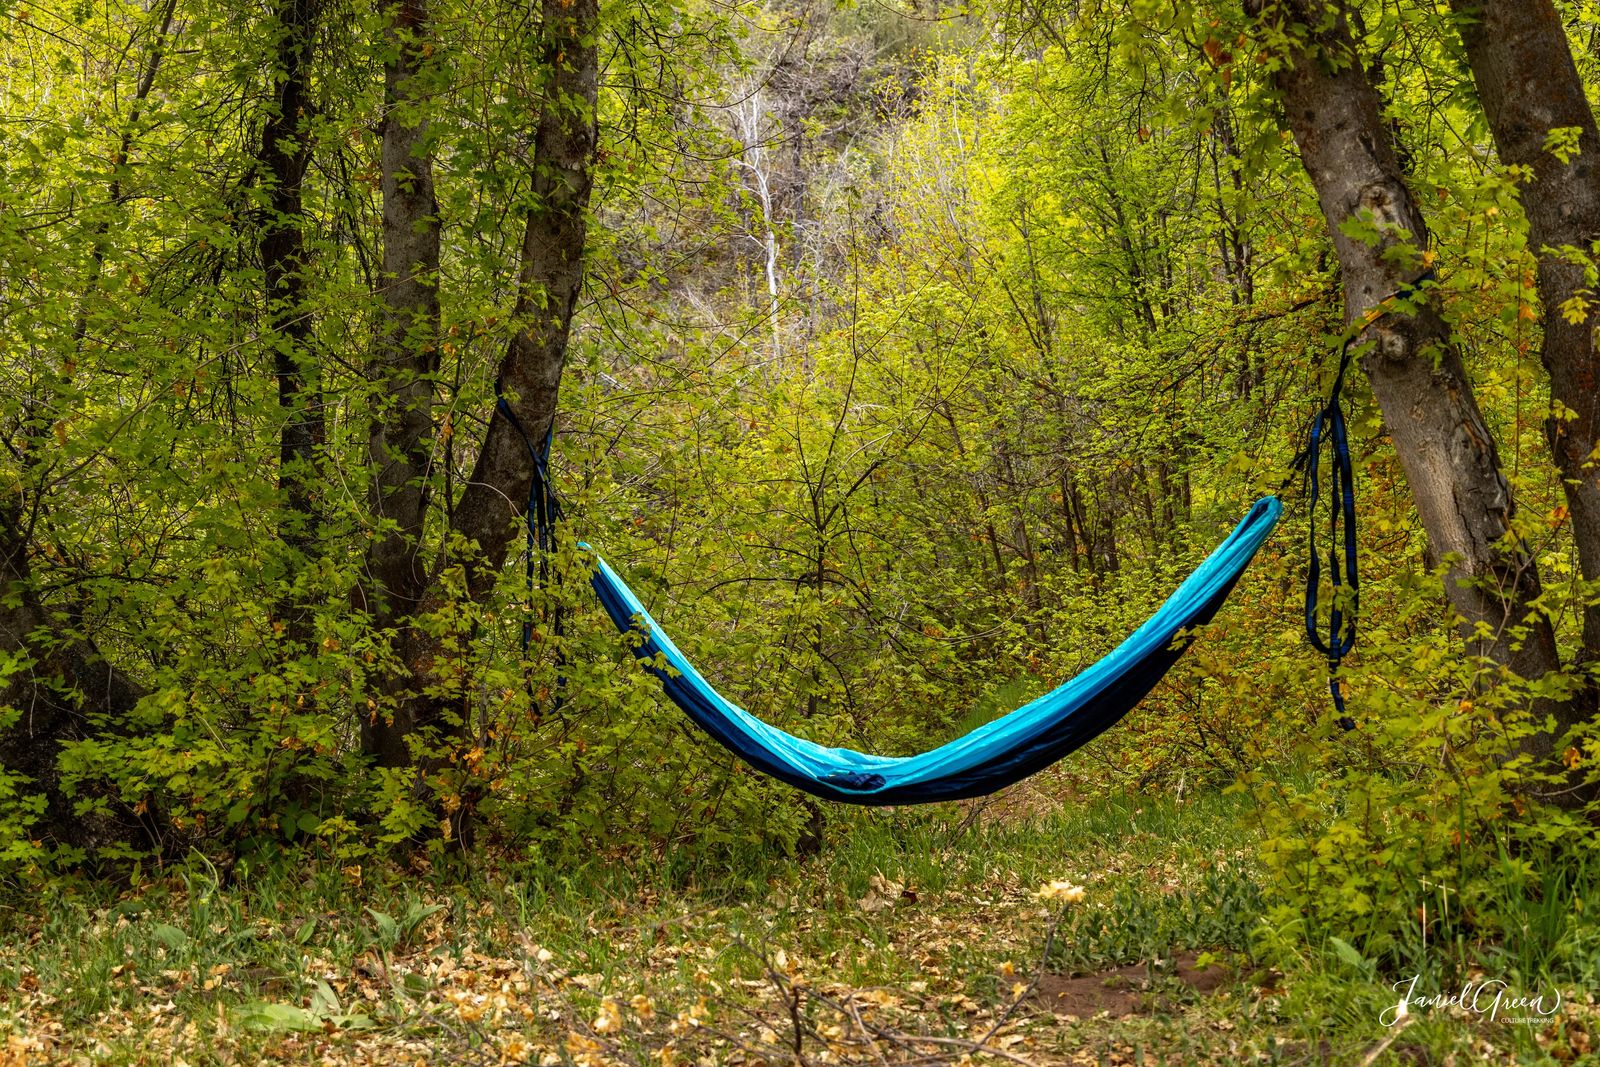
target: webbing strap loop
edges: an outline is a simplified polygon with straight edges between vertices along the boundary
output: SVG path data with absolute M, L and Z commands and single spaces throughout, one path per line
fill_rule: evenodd
M 1305 597 L 1305 631 L 1312 646 L 1328 660 L 1329 687 L 1339 726 L 1348 732 L 1358 725 L 1347 711 L 1338 671 L 1356 644 L 1359 595 L 1358 544 L 1353 467 L 1341 394 L 1352 359 L 1355 339 L 1389 310 L 1388 305 L 1415 297 L 1424 285 L 1436 279 L 1432 269 L 1378 303 L 1368 315 L 1342 338 L 1335 377 L 1326 403 L 1311 420 L 1306 445 L 1294 459 L 1285 487 L 1302 474 L 1310 504 L 1309 555 Z M 1319 624 L 1322 563 L 1317 537 L 1317 510 L 1321 493 L 1321 458 L 1325 446 L 1330 451 L 1330 467 L 1327 479 L 1329 539 L 1327 565 L 1332 593 L 1325 638 Z
M 548 588 L 550 581 L 549 555 L 555 544 L 555 526 L 562 514 L 561 502 L 555 491 L 549 466 L 554 430 L 553 418 L 541 444 L 537 445 L 503 395 L 501 381 L 497 377 L 494 387 L 497 410 L 519 434 L 532 461 L 532 472 L 524 515 L 526 535 L 525 586 L 528 604 L 522 627 L 521 644 L 524 655 L 530 649 L 533 633 L 533 604 L 535 588 Z M 553 614 L 552 631 L 557 639 L 564 635 L 564 614 L 559 605 Z M 558 690 L 564 679 L 558 678 Z
M 1359 593 L 1358 547 L 1353 471 L 1346 421 L 1342 407 L 1342 384 L 1351 356 L 1351 341 L 1347 338 L 1341 348 L 1340 366 L 1326 406 L 1313 418 L 1303 465 L 1312 515 L 1309 525 L 1309 559 L 1305 599 L 1305 631 L 1313 647 L 1328 659 L 1329 687 L 1340 727 L 1348 732 L 1357 726 L 1347 712 L 1338 673 L 1343 658 L 1350 653 L 1356 643 Z M 1320 496 L 1320 464 L 1325 444 L 1332 454 L 1328 482 L 1328 573 L 1333 593 L 1325 639 L 1318 627 L 1321 577 L 1321 556 L 1318 548 L 1316 511 Z

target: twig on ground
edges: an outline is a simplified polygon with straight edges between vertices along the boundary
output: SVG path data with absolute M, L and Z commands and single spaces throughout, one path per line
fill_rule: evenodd
M 1359 1067 L 1371 1067 L 1377 1060 L 1415 1020 L 1417 1016 L 1407 1016 L 1396 1026 L 1388 1036 L 1371 1049 L 1361 1061 Z
M 1019 1006 L 1033 994 L 1047 967 L 1058 928 L 1065 912 L 1065 908 L 1058 908 L 1048 929 L 1043 950 L 1039 962 L 1027 987 L 997 1018 L 994 1024 L 980 1039 L 980 1043 L 985 1043 L 997 1033 L 1008 1022 Z
M 846 1004 L 850 1010 L 851 1017 L 857 1027 L 865 1037 L 868 1045 L 879 1062 L 887 1067 L 888 1061 L 883 1055 L 875 1039 L 860 1014 L 853 997 L 846 999 Z

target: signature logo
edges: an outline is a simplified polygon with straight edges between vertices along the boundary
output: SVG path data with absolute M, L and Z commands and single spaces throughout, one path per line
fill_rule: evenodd
M 1388 1027 L 1401 1023 L 1415 1010 L 1450 1008 L 1478 1015 L 1488 1021 L 1534 1022 L 1551 1017 L 1560 1009 L 1563 1000 L 1560 993 L 1531 995 L 1513 992 L 1506 981 L 1499 979 L 1481 979 L 1464 983 L 1457 993 L 1429 993 L 1416 991 L 1420 975 L 1394 983 L 1393 988 L 1401 993 L 1399 1001 L 1381 1013 L 1379 1022 Z

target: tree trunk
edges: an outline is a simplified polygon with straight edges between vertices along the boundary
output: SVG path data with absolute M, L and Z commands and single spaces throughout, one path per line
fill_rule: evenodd
M 598 84 L 596 0 L 543 0 L 544 56 L 552 81 L 536 134 L 532 200 L 522 240 L 515 318 L 520 325 L 501 364 L 499 378 L 513 413 L 530 434 L 543 435 L 553 425 L 573 314 L 580 294 L 597 129 L 595 111 Z M 483 555 L 467 564 L 467 587 L 476 599 L 490 592 L 527 498 L 534 471 L 524 441 L 510 420 L 496 411 L 471 476 L 455 512 L 455 530 L 477 545 Z
M 278 37 L 274 62 L 274 97 L 263 132 L 260 160 L 269 184 L 267 217 L 258 241 L 268 304 L 268 327 L 283 423 L 280 438 L 279 484 L 284 495 L 283 542 L 302 559 L 314 553 L 319 531 L 316 491 L 316 454 L 325 437 L 324 418 L 316 387 L 315 363 L 311 352 L 312 320 L 306 297 L 307 250 L 304 239 L 303 183 L 311 158 L 310 119 L 314 106 L 310 96 L 311 43 L 316 15 L 315 0 L 276 0 L 274 14 Z M 306 642 L 310 637 L 310 620 L 300 607 L 288 603 L 281 607 L 291 640 Z
M 420 549 L 430 498 L 434 381 L 439 365 L 440 322 L 439 269 L 441 239 L 428 120 L 420 109 L 426 105 L 427 86 L 421 81 L 433 50 L 427 0 L 399 0 L 391 9 L 390 37 L 396 50 L 386 69 L 382 148 L 383 246 L 379 290 L 383 311 L 376 353 L 369 371 L 378 410 L 370 431 L 368 457 L 373 475 L 367 499 L 377 535 L 367 552 L 365 573 L 357 604 L 384 626 L 415 611 L 429 580 Z
M 1342 271 L 1347 322 L 1367 322 L 1360 339 L 1372 346 L 1363 361 L 1435 555 L 1453 559 L 1445 590 L 1475 651 L 1532 680 L 1561 668 L 1549 620 L 1534 606 L 1541 590 L 1534 561 L 1518 549 L 1507 549 L 1515 503 L 1450 329 L 1424 293 L 1413 298 L 1416 313 L 1384 313 L 1383 301 L 1413 284 L 1421 272 L 1428 231 L 1405 182 L 1389 128 L 1382 119 L 1380 99 L 1357 52 L 1341 5 L 1331 0 L 1253 0 L 1248 6 L 1267 20 L 1313 27 L 1303 39 L 1293 39 L 1273 80 L 1325 216 Z M 1541 753 L 1549 751 L 1550 738 L 1542 736 L 1534 747 Z M 1350 234 L 1359 231 L 1380 234 L 1371 242 Z
M 581 290 L 588 204 L 597 134 L 595 107 L 598 81 L 597 0 L 543 0 L 542 49 L 550 84 L 535 136 L 533 181 L 522 243 L 515 315 L 519 326 L 500 365 L 498 378 L 517 424 L 541 438 L 553 424 L 573 313 Z M 453 512 L 453 533 L 476 547 L 474 552 L 458 560 L 467 597 L 479 601 L 491 593 L 517 529 L 535 472 L 528 445 L 512 420 L 495 410 L 469 482 Z M 406 691 L 398 696 L 392 719 L 380 719 L 367 730 L 366 748 L 383 766 L 413 765 L 408 738 L 420 731 L 435 754 L 424 759 L 418 770 L 435 773 L 450 766 L 469 723 L 462 680 L 453 675 L 444 638 L 419 625 L 403 626 L 396 650 L 409 677 Z M 447 559 L 440 559 L 416 609 L 419 616 L 444 608 L 452 594 L 439 580 Z M 472 804 L 447 805 L 453 833 L 464 846 L 469 840 Z
M 1596 449 L 1600 444 L 1600 353 L 1597 349 L 1595 308 L 1587 306 L 1585 274 L 1600 236 L 1600 136 L 1562 24 L 1551 0 L 1451 0 L 1477 88 L 1502 161 L 1524 168 L 1531 176 L 1522 202 L 1529 226 L 1529 244 L 1538 256 L 1537 283 L 1543 306 L 1543 363 L 1550 376 L 1552 399 L 1566 410 L 1550 415 L 1546 427 L 1554 459 L 1562 475 L 1582 577 L 1590 582 L 1600 580 L 1600 472 L 1596 468 Z M 1589 604 L 1584 611 L 1583 660 L 1600 660 L 1600 604 Z M 1546 147 L 1552 130 L 1570 130 L 1577 138 L 1567 159 Z M 1576 322 L 1569 320 L 1563 308 L 1575 299 Z

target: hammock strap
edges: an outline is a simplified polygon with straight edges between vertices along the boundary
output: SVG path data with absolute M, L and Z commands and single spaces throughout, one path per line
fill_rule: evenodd
M 525 660 L 532 642 L 535 589 L 547 589 L 550 584 L 549 555 L 555 544 L 555 526 L 563 512 L 550 474 L 549 459 L 553 443 L 554 421 L 553 417 L 541 444 L 537 445 L 502 393 L 502 382 L 497 377 L 494 387 L 497 410 L 519 434 L 532 462 L 532 472 L 524 514 L 526 532 L 525 587 L 527 606 L 522 626 L 521 645 Z M 558 603 L 553 613 L 552 632 L 557 639 L 564 637 L 564 611 Z M 560 640 L 557 640 L 557 665 L 566 665 Z M 557 689 L 563 688 L 564 677 L 557 675 Z
M 1378 303 L 1353 332 L 1347 331 L 1341 342 L 1337 370 L 1326 402 L 1311 420 L 1305 447 L 1294 459 L 1286 486 L 1302 473 L 1310 506 L 1308 567 L 1305 597 L 1305 631 L 1312 646 L 1328 660 L 1329 688 L 1339 727 L 1350 732 L 1358 725 L 1348 713 L 1339 674 L 1343 660 L 1356 646 L 1359 595 L 1358 538 L 1353 468 L 1342 393 L 1357 337 L 1390 310 L 1391 302 L 1412 300 L 1436 275 L 1431 269 Z M 1329 539 L 1327 563 L 1332 595 L 1325 638 L 1319 627 L 1322 558 L 1319 550 L 1317 533 L 1321 486 L 1321 458 L 1325 446 L 1329 453 L 1327 516 Z
M 1329 674 L 1328 684 L 1339 726 L 1348 732 L 1357 726 L 1347 712 L 1338 673 L 1343 659 L 1356 644 L 1359 580 L 1353 467 L 1349 446 L 1347 425 L 1342 404 L 1342 386 L 1351 359 L 1352 339 L 1346 338 L 1342 345 L 1338 370 L 1326 406 L 1312 419 L 1303 465 L 1311 511 L 1305 606 L 1305 630 L 1311 644 L 1327 659 Z M 1319 605 L 1322 559 L 1318 544 L 1316 512 L 1320 504 L 1321 462 L 1325 444 L 1330 454 L 1328 478 L 1328 521 L 1329 539 L 1327 563 L 1332 593 L 1325 639 L 1319 629 Z

